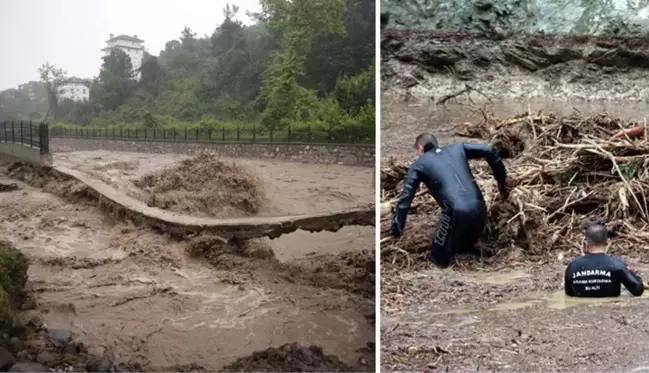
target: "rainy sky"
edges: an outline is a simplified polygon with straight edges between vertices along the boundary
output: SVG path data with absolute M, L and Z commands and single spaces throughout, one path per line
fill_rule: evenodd
M 211 33 L 223 19 L 223 9 L 228 1 L 213 0 L 50 0 L 0 0 L 0 38 L 4 53 L 0 61 L 0 91 L 30 81 L 39 79 L 37 69 L 46 61 L 67 71 L 68 75 L 83 78 L 92 78 L 97 75 L 101 63 L 102 49 L 110 34 L 136 35 L 145 41 L 144 45 L 151 54 L 158 55 L 168 40 L 178 39 L 183 28 L 187 25 L 200 36 Z M 240 6 L 239 19 L 248 24 L 253 22 L 245 15 L 246 11 L 260 11 L 259 0 L 237 0 L 232 2 Z

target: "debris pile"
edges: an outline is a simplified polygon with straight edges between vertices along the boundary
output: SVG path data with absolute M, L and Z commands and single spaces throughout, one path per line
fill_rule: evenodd
M 505 161 L 508 172 L 508 183 L 511 191 L 508 200 L 501 200 L 489 166 L 484 162 L 473 162 L 472 167 L 475 177 L 483 192 L 489 211 L 487 226 L 478 245 L 485 256 L 517 253 L 517 259 L 522 254 L 528 257 L 541 256 L 552 250 L 580 252 L 582 245 L 583 227 L 590 222 L 604 223 L 609 228 L 613 251 L 624 254 L 649 247 L 649 234 L 647 230 L 649 218 L 649 141 L 645 124 L 626 123 L 603 114 L 585 118 L 578 111 L 567 117 L 560 117 L 547 113 L 529 113 L 505 120 L 499 120 L 483 109 L 483 121 L 455 128 L 456 136 L 482 139 L 495 147 Z M 423 255 L 428 251 L 439 207 L 422 187 L 414 201 L 403 238 L 398 241 L 387 239 L 382 248 L 382 259 L 398 266 L 411 264 L 411 254 Z M 390 217 L 402 188 L 406 170 L 410 162 L 393 159 L 381 169 L 382 206 L 382 233 L 389 229 Z
M 263 205 L 265 200 L 263 186 L 259 178 L 249 170 L 243 166 L 233 162 L 226 162 L 213 152 L 204 151 L 198 153 L 191 158 L 183 160 L 178 166 L 149 174 L 136 181 L 135 185 L 148 193 L 146 203 L 150 206 L 188 215 L 218 218 L 227 218 L 249 216 L 257 214 Z

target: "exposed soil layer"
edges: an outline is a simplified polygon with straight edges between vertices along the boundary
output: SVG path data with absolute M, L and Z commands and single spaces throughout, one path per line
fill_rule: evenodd
M 195 371 L 218 370 L 239 358 L 270 348 L 292 343 L 320 346 L 326 355 L 334 355 L 354 370 L 373 370 L 373 360 L 364 359 L 367 354 L 361 350 L 374 339 L 374 275 L 367 270 L 374 257 L 372 240 L 330 250 L 341 254 L 313 256 L 303 254 L 298 257 L 285 256 L 284 263 L 278 260 L 266 241 L 249 242 L 245 245 L 224 245 L 218 242 L 197 243 L 201 239 L 178 240 L 143 226 L 137 226 L 119 216 L 105 215 L 80 184 L 61 180 L 37 169 L 13 166 L 3 174 L 29 181 L 30 185 L 6 178 L 1 182 L 15 182 L 21 189 L 4 193 L 0 203 L 0 235 L 11 239 L 31 261 L 29 272 L 37 302 L 36 308 L 49 328 L 68 330 L 96 356 L 110 355 L 126 370 L 167 370 Z M 294 369 L 309 363 L 296 360 Z M 319 238 L 314 234 L 309 236 L 314 243 Z
M 471 99 L 482 100 L 551 98 L 555 100 L 570 99 L 643 101 L 649 91 L 642 82 L 649 77 L 649 43 L 646 38 L 628 38 L 580 36 L 518 35 L 495 35 L 490 38 L 481 37 L 475 34 L 456 34 L 435 32 L 383 30 L 382 35 L 382 75 L 383 89 L 393 90 L 409 99 L 413 96 L 431 98 L 436 102 L 448 100 L 454 95 L 466 99 L 464 93 L 472 92 Z
M 224 161 L 214 153 L 201 152 L 188 159 L 184 159 L 176 166 L 145 175 L 133 183 L 147 193 L 146 201 L 147 205 L 193 216 L 201 216 L 223 218 L 230 218 L 256 215 L 261 209 L 264 199 L 264 190 L 260 180 L 251 170 L 232 161 L 228 162 Z

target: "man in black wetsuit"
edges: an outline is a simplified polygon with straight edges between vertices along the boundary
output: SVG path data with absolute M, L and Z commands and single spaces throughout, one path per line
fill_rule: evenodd
M 630 269 L 621 258 L 607 254 L 608 234 L 606 227 L 600 224 L 594 224 L 587 227 L 585 232 L 587 247 L 585 255 L 572 261 L 568 266 L 565 273 L 565 294 L 569 296 L 582 297 L 616 297 L 620 295 L 622 283 L 632 295 L 639 296 L 643 294 L 645 286 L 641 278 Z
M 447 267 L 455 253 L 475 253 L 474 245 L 486 222 L 486 207 L 484 198 L 472 174 L 468 161 L 472 159 L 484 159 L 488 161 L 503 197 L 507 198 L 506 169 L 498 154 L 491 146 L 461 143 L 440 148 L 436 138 L 429 134 L 421 134 L 416 138 L 415 147 L 421 156 L 408 169 L 403 192 L 397 204 L 391 227 L 391 234 L 398 237 L 402 235 L 409 209 L 421 182 L 427 186 L 429 192 L 435 199 L 444 212 L 437 223 L 436 232 L 432 242 L 431 259 L 440 267 Z

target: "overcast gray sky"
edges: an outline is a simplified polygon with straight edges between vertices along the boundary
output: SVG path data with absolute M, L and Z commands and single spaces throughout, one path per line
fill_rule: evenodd
M 157 55 L 163 49 L 166 42 L 179 37 L 183 27 L 188 26 L 200 36 L 211 33 L 223 19 L 223 9 L 228 1 L 214 0 L 0 0 L 0 43 L 4 52 L 0 60 L 0 90 L 14 88 L 20 84 L 39 79 L 37 69 L 46 61 L 67 71 L 68 75 L 89 78 L 96 76 L 101 64 L 102 49 L 110 34 L 138 35 L 150 53 Z M 237 0 L 232 2 L 240 6 L 239 17 L 244 23 L 252 23 L 245 15 L 246 11 L 260 11 L 259 0 Z

